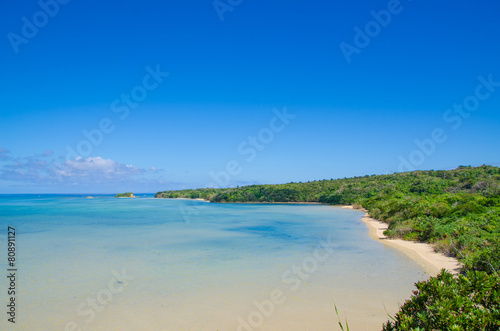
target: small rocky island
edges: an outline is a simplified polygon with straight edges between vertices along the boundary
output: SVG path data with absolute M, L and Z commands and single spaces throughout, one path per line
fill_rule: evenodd
M 115 198 L 134 198 L 137 196 L 134 196 L 132 192 L 127 192 L 125 193 L 120 193 L 116 195 L 115 194 Z

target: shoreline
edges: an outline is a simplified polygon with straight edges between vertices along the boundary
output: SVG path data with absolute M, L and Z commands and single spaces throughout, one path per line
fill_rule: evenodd
M 382 233 L 388 229 L 388 224 L 370 217 L 367 211 L 363 209 L 356 209 L 351 205 L 332 205 L 323 203 L 311 202 L 217 202 L 221 203 L 264 204 L 297 204 L 324 205 L 346 209 L 359 210 L 366 213 L 362 218 L 362 222 L 366 224 L 369 230 L 369 234 L 371 238 L 381 242 L 385 245 L 392 247 L 403 253 L 423 267 L 428 274 L 435 277 L 443 268 L 455 275 L 459 274 L 462 267 L 457 258 L 448 257 L 441 253 L 435 252 L 431 244 L 420 242 L 409 241 L 400 239 L 390 239 Z M 199 198 L 195 199 L 185 198 L 172 198 L 170 199 L 189 200 L 194 200 L 206 202 L 211 201 Z
M 448 257 L 441 253 L 435 252 L 431 244 L 420 242 L 409 241 L 400 239 L 390 239 L 384 235 L 384 231 L 388 229 L 388 224 L 370 217 L 366 210 L 360 209 L 366 213 L 362 218 L 362 222 L 366 224 L 369 229 L 369 233 L 370 237 L 386 245 L 397 249 L 422 266 L 431 276 L 435 276 L 444 268 L 452 274 L 455 275 L 459 274 L 462 266 L 456 258 Z M 353 206 L 343 206 L 340 208 L 349 209 L 354 209 Z
M 326 204 L 315 202 L 258 202 L 251 201 L 247 202 L 215 202 L 213 203 L 218 203 L 225 204 L 223 203 L 234 204 L 278 204 L 287 204 L 306 205 L 326 205 Z
M 209 200 L 198 198 L 193 199 L 191 198 L 155 198 L 158 199 L 163 199 L 184 200 L 190 200 L 206 202 L 224 204 L 295 204 L 300 205 L 298 204 L 311 205 L 326 205 L 330 206 L 332 205 L 316 202 L 259 202 L 255 201 L 241 202 L 212 202 Z
M 195 199 L 189 198 L 154 198 L 157 199 L 165 199 L 182 200 L 192 200 L 197 201 L 210 202 L 210 201 L 205 199 L 199 198 L 193 198 Z

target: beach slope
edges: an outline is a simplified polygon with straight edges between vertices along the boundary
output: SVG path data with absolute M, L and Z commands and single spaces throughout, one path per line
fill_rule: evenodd
M 388 246 L 395 248 L 399 250 L 420 264 L 430 275 L 435 276 L 444 268 L 453 274 L 459 274 L 461 267 L 461 265 L 457 259 L 445 255 L 434 251 L 433 246 L 427 243 L 409 241 L 398 239 L 390 239 L 384 235 L 384 231 L 388 229 L 388 224 L 372 218 L 366 213 L 362 220 L 368 226 L 370 236 L 374 239 L 379 241 Z M 342 208 L 353 209 L 353 206 L 345 206 Z

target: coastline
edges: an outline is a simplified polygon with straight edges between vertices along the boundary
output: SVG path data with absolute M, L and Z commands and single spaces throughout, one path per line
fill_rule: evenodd
M 369 233 L 370 237 L 386 245 L 397 249 L 419 264 L 432 276 L 436 276 L 443 268 L 455 275 L 459 274 L 462 266 L 457 258 L 448 257 L 441 253 L 435 252 L 431 244 L 420 242 L 409 241 L 400 239 L 390 239 L 384 235 L 384 231 L 388 229 L 388 224 L 370 217 L 366 210 L 362 209 L 356 209 L 366 212 L 362 219 L 369 229 Z M 221 203 L 234 203 L 257 204 L 300 204 L 325 205 L 347 209 L 355 209 L 352 205 L 338 205 L 336 206 L 322 203 L 312 202 L 218 202 Z M 199 198 L 195 199 L 185 198 L 172 198 L 182 200 L 194 200 L 206 202 L 211 201 Z
M 208 202 L 212 203 L 227 204 L 286 204 L 307 205 L 329 205 L 327 204 L 316 202 L 260 202 L 256 201 L 236 202 L 212 202 L 209 200 L 204 199 L 200 198 L 193 198 L 195 199 L 189 198 L 156 198 L 159 199 L 164 199 L 185 200 L 190 200 Z
M 369 235 L 374 239 L 379 241 L 388 246 L 395 248 L 404 253 L 409 257 L 418 263 L 432 276 L 437 275 L 443 267 L 452 274 L 455 275 L 459 274 L 461 269 L 461 263 L 455 258 L 445 256 L 444 254 L 435 252 L 432 246 L 427 243 L 407 241 L 400 239 L 389 239 L 384 235 L 384 231 L 388 229 L 388 224 L 372 218 L 368 214 L 365 210 L 361 210 L 366 212 L 362 219 L 362 221 L 369 227 Z M 354 209 L 353 206 L 343 206 L 340 208 L 350 209 Z
M 195 199 L 189 198 L 154 198 L 157 199 L 165 199 L 182 200 L 192 200 L 197 201 L 210 202 L 210 201 L 205 199 L 199 198 L 193 198 Z
M 235 203 L 242 204 L 286 204 L 305 205 L 324 205 L 326 204 L 315 202 L 264 202 L 251 201 L 247 202 L 215 202 L 213 203 L 218 203 L 225 204 L 223 203 L 232 204 L 237 204 Z

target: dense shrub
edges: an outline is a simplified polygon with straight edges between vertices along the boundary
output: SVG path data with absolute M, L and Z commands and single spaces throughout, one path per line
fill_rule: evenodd
M 407 300 L 395 317 L 383 326 L 383 330 L 387 331 L 400 330 L 500 330 L 500 278 L 495 274 L 488 275 L 485 271 L 470 271 L 467 276 L 461 275 L 454 277 L 443 269 L 439 275 L 428 280 L 416 284 L 417 289 L 411 298 Z

